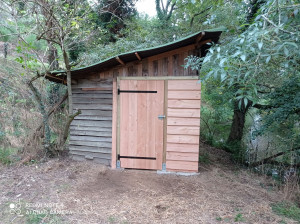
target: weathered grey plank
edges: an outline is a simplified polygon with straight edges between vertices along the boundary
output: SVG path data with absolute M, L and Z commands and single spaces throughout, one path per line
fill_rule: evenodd
M 111 130 L 110 130 L 106 132 L 95 131 L 91 131 L 87 130 L 89 131 L 75 130 L 70 130 L 70 135 L 76 136 L 74 135 L 83 136 L 87 136 L 104 137 L 112 137 L 112 135 Z
M 112 127 L 112 121 L 97 121 L 81 120 L 73 120 L 72 122 L 72 126 L 88 126 L 105 127 Z
M 79 115 L 75 117 L 74 120 L 90 120 L 101 121 L 108 120 L 112 121 L 112 117 L 107 116 L 103 117 L 105 116 L 91 116 Z
M 70 151 L 70 154 L 73 155 L 81 155 L 85 157 L 88 156 L 86 157 L 93 158 L 107 159 L 111 159 L 111 154 L 103 153 L 95 152 L 91 152 L 75 151 Z
M 112 90 L 90 90 L 86 91 L 88 90 L 83 90 L 80 88 L 73 88 L 73 85 L 72 87 L 72 93 L 77 94 L 112 94 Z
M 112 99 L 112 94 L 109 93 L 105 94 L 88 93 L 85 94 L 85 92 L 89 92 L 90 91 L 86 91 L 83 93 L 73 93 L 72 95 L 73 99 L 78 98 L 97 99 Z
M 105 148 L 97 147 L 83 146 L 79 146 L 71 145 L 70 147 L 69 145 L 69 150 L 72 151 L 79 151 L 94 152 L 98 152 L 110 154 L 111 152 L 111 148 Z
M 100 147 L 111 148 L 111 145 L 113 145 L 109 142 L 99 142 L 83 141 L 78 141 L 70 140 L 70 147 L 71 145 L 75 145 L 80 146 L 78 145 L 85 146 L 93 146 Z
M 110 165 L 110 161 L 109 159 L 105 159 L 94 157 L 96 158 L 94 158 L 91 160 L 97 163 L 102 164 L 109 166 Z M 90 159 L 86 159 L 85 156 L 81 155 L 70 155 L 73 160 L 78 161 L 83 161 L 88 160 Z
M 85 157 L 84 156 L 76 155 L 70 155 L 71 158 L 76 161 L 85 161 Z
M 107 117 L 105 116 L 111 117 L 112 115 L 112 111 L 110 110 L 96 110 L 98 109 L 93 110 L 93 109 L 91 110 L 81 109 L 81 115 L 82 115 L 86 116 L 84 115 L 90 116 L 88 115 L 95 116 L 100 116 Z M 76 111 L 78 110 L 74 110 L 74 113 L 78 112 Z
M 112 79 L 107 79 L 93 80 L 83 79 L 79 79 L 77 84 L 76 85 L 72 85 L 73 88 L 112 88 Z
M 91 104 L 101 104 L 101 105 L 103 104 L 112 105 L 112 99 L 101 99 L 85 98 L 80 98 L 75 97 L 71 98 L 73 99 L 73 104 L 86 104 L 84 103 Z
M 94 126 L 96 127 L 88 126 L 87 127 L 85 126 L 72 125 L 71 123 L 70 130 L 73 131 L 93 131 L 106 132 L 110 132 L 110 133 L 112 132 L 112 128 L 110 127 L 100 127 Z
M 112 142 L 112 138 L 110 137 L 103 137 L 87 136 L 75 136 L 71 135 L 70 138 L 70 140 L 79 141 L 85 141 L 100 142 Z
M 111 164 L 111 160 L 98 158 L 97 157 L 93 159 L 94 162 L 105 165 L 110 166 Z
M 93 109 L 108 110 L 112 110 L 112 105 L 100 104 L 81 104 L 75 103 L 74 102 L 73 107 L 75 110 L 78 109 Z

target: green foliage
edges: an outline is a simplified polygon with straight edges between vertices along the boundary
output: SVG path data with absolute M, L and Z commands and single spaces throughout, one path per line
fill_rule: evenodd
M 0 147 L 0 163 L 5 164 L 3 165 L 8 165 L 12 163 L 16 160 L 15 155 L 17 154 L 18 150 L 19 149 L 9 147 L 3 148 L 5 147 Z
M 29 224 L 35 224 L 48 223 L 57 224 L 62 223 L 60 218 L 56 215 L 50 214 L 29 214 L 27 215 L 26 216 L 26 223 Z
M 260 96 L 259 92 L 267 91 L 269 86 L 273 84 L 281 83 L 284 78 L 289 76 L 299 69 L 299 65 L 298 61 L 300 56 L 299 45 L 300 40 L 297 34 L 299 26 L 299 16 L 298 14 L 293 17 L 288 16 L 292 12 L 290 8 L 286 8 L 278 15 L 273 1 L 270 1 L 261 8 L 262 14 L 258 16 L 256 22 L 250 25 L 248 29 L 233 40 L 224 45 L 219 46 L 215 46 L 209 49 L 210 54 L 203 59 L 203 65 L 212 68 L 203 79 L 213 78 L 220 80 L 227 89 L 234 91 L 235 99 L 240 101 L 244 101 L 246 105 L 251 102 L 254 104 L 259 101 Z M 202 60 L 190 56 L 189 65 L 196 68 Z M 277 22 L 278 17 L 282 18 L 278 26 L 271 24 Z M 284 7 L 285 3 L 280 1 L 280 7 Z M 271 18 L 275 21 L 269 23 L 267 18 Z M 273 7 L 273 14 L 268 11 Z
M 234 161 L 240 163 L 244 163 L 245 161 L 245 155 L 246 151 L 245 147 L 242 146 L 239 141 L 235 141 L 237 142 L 228 142 L 223 145 L 223 149 L 226 151 L 231 153 L 232 159 Z
M 279 215 L 296 220 L 296 221 L 300 222 L 300 208 L 294 204 L 287 202 L 278 202 L 280 203 L 275 203 L 271 205 L 272 207 L 273 212 Z
M 0 161 L 1 163 L 6 165 L 11 163 L 10 157 L 10 153 L 9 150 L 2 148 L 0 148 Z
M 135 0 L 119 0 L 115 1 L 107 0 L 98 0 L 99 4 L 97 8 L 97 13 L 98 17 L 97 19 L 97 23 L 102 29 L 106 30 L 105 35 L 106 42 L 115 42 L 118 38 L 118 36 L 122 36 L 121 32 L 120 32 L 124 27 L 125 29 L 126 25 L 125 21 L 127 20 L 131 20 L 137 13 L 136 9 L 134 8 L 135 2 Z
M 221 217 L 217 217 L 216 220 L 218 221 L 222 221 L 222 218 Z
M 266 127 L 270 127 L 274 122 L 279 123 L 293 129 L 296 122 L 299 121 L 300 115 L 300 72 L 296 75 L 291 77 L 287 80 L 285 80 L 283 84 L 268 95 L 268 105 L 271 107 L 266 110 L 266 114 L 264 122 Z M 296 134 L 299 135 L 299 133 Z
M 239 213 L 235 216 L 234 221 L 237 222 L 244 222 L 245 220 L 245 219 L 241 213 Z
M 200 163 L 209 164 L 210 162 L 209 154 L 207 153 L 203 153 L 205 154 L 199 154 L 199 161 Z
M 235 109 L 247 112 L 250 107 L 262 108 L 261 113 L 263 126 L 259 127 L 262 134 L 265 131 L 271 131 L 276 133 L 276 138 L 280 137 L 283 145 L 294 146 L 299 144 L 299 113 L 300 109 L 299 96 L 299 69 L 300 53 L 299 49 L 300 43 L 299 23 L 300 19 L 297 6 L 294 1 L 287 2 L 282 0 L 276 1 L 265 1 L 263 5 L 259 0 L 259 8 L 254 10 L 254 14 L 246 19 L 252 23 L 241 25 L 238 36 L 234 31 L 229 39 L 230 32 L 229 28 L 221 45 L 212 46 L 205 58 L 189 57 L 185 66 L 194 69 L 201 69 L 201 73 L 200 77 L 206 85 L 210 86 L 211 91 L 205 94 L 208 95 L 206 103 L 214 110 L 218 110 L 217 92 L 221 89 L 224 93 L 223 97 L 226 102 L 224 103 L 228 108 Z M 242 159 L 244 151 L 243 147 L 236 147 L 231 145 L 225 147 L 234 153 L 236 159 Z M 239 9 L 244 12 L 243 6 Z M 238 106 L 234 108 L 233 103 Z

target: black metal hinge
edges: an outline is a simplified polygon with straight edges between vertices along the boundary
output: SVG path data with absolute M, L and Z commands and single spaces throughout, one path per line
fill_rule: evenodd
M 121 93 L 157 93 L 157 91 L 151 91 L 137 90 L 122 90 L 118 89 L 118 95 Z
M 128 156 L 122 156 L 118 155 L 118 160 L 120 160 L 120 158 L 136 159 L 140 159 L 151 160 L 156 160 L 156 158 L 154 157 L 142 157 Z

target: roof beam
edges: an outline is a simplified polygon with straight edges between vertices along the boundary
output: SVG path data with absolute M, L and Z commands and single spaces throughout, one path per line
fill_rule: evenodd
M 125 64 L 117 55 L 116 59 L 121 65 L 125 66 Z
M 135 52 L 135 54 L 139 61 L 141 61 L 142 60 L 139 54 L 137 53 L 139 52 Z
M 65 85 L 66 84 L 66 80 L 62 78 L 49 74 L 51 73 L 46 73 L 45 76 L 48 77 L 58 80 L 62 81 Z

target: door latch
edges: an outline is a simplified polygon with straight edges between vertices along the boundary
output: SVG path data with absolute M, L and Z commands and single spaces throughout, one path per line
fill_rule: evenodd
M 163 115 L 158 115 L 158 119 L 161 120 L 162 120 L 167 116 Z

